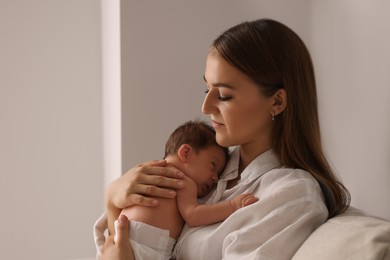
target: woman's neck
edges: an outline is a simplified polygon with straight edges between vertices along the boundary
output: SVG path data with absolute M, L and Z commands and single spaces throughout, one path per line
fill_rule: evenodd
M 238 171 L 238 176 L 234 179 L 228 181 L 227 185 L 227 189 L 229 189 L 235 186 L 241 178 L 241 174 L 248 165 L 256 158 L 261 154 L 270 149 L 271 149 L 271 145 L 264 145 L 262 146 L 257 144 L 255 145 L 251 144 L 251 145 L 247 144 L 245 145 L 240 145 L 240 155 Z
M 271 145 L 267 146 L 263 146 L 245 145 L 241 145 L 240 148 L 240 153 L 239 170 L 239 174 L 256 158 L 263 153 L 268 150 L 271 149 Z

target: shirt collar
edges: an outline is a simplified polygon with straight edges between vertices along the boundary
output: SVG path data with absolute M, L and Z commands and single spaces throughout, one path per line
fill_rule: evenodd
M 244 170 L 241 174 L 240 182 L 246 181 L 250 181 L 259 177 L 272 169 L 282 167 L 276 155 L 272 149 L 270 149 L 256 157 Z M 240 154 L 240 150 L 239 146 L 233 148 L 233 150 L 230 154 L 230 158 L 228 162 L 220 179 L 227 181 L 236 178 L 238 175 L 238 171 Z

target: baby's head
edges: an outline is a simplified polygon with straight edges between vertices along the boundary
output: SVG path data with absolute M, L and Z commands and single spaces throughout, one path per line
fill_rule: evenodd
M 179 168 L 184 174 L 190 178 L 197 184 L 198 190 L 198 197 L 204 197 L 213 187 L 224 168 L 228 158 L 228 149 L 220 146 L 216 143 L 215 134 L 215 130 L 209 125 L 202 121 L 197 120 L 195 121 L 189 121 L 180 126 L 171 134 L 166 143 L 165 148 L 165 153 L 164 158 L 167 159 L 170 157 L 177 157 L 175 166 Z

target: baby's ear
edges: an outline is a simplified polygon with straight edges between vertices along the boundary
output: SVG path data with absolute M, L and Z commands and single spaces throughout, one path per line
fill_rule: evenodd
M 191 146 L 187 144 L 182 144 L 178 150 L 178 156 L 182 162 L 188 162 L 191 157 L 193 150 Z

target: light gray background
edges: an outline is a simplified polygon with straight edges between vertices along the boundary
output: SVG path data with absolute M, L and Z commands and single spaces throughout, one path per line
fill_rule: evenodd
M 71 1 L 49 0 L 26 1 L 18 0 L 0 0 L 0 179 L 0 193 L 2 232 L 0 250 L 2 259 L 70 259 L 93 257 L 95 252 L 92 236 L 92 225 L 103 209 L 104 190 L 108 182 L 135 164 L 151 159 L 161 158 L 166 137 L 179 124 L 191 118 L 202 117 L 200 109 L 204 94 L 203 71 L 208 47 L 213 39 L 225 29 L 241 21 L 267 17 L 277 19 L 294 29 L 307 44 L 312 54 L 316 69 L 323 140 L 330 161 L 352 194 L 352 204 L 375 215 L 390 219 L 390 103 L 390 50 L 389 19 L 390 2 L 383 0 L 344 0 L 312 1 L 308 0 L 184 1 L 175 0 L 157 1 L 122 1 L 121 20 L 121 40 L 119 36 L 119 0 L 85 0 Z M 122 45 L 121 56 L 117 58 L 119 41 Z

